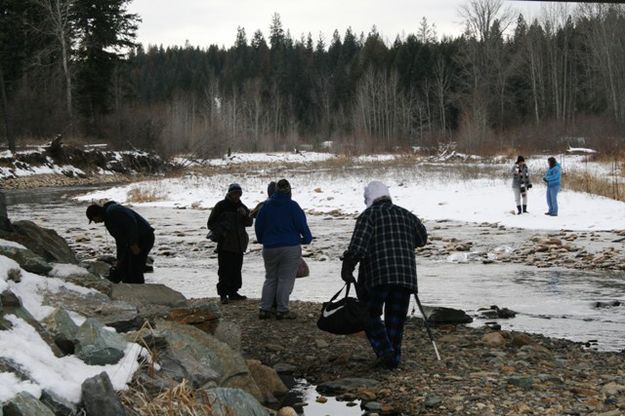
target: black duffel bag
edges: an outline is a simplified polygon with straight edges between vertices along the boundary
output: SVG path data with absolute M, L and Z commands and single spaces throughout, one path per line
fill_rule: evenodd
M 318 328 L 324 331 L 339 335 L 351 334 L 365 330 L 368 322 L 368 311 L 365 305 L 355 298 L 349 296 L 350 287 L 353 282 L 348 282 L 334 295 L 329 302 L 323 303 L 321 314 L 317 322 Z M 344 288 L 346 292 L 345 297 L 335 301 Z

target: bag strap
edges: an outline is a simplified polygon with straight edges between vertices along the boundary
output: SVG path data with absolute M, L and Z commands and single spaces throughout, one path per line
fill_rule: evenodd
M 346 282 L 344 286 L 330 299 L 330 302 L 334 302 L 341 292 L 345 289 L 346 289 L 346 292 L 345 297 L 346 299 L 349 295 L 349 293 L 352 283 L 355 283 L 353 282 Z

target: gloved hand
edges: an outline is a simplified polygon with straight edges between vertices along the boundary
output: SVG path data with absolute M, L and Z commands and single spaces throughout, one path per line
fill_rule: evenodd
M 352 257 L 348 255 L 344 255 L 342 264 L 341 275 L 342 280 L 347 283 L 351 282 L 355 282 L 355 277 L 354 279 L 353 272 L 357 263 Z
M 546 183 L 548 183 L 548 180 L 547 179 L 543 177 L 543 181 Z
M 531 189 L 533 185 L 530 183 L 528 184 L 527 185 L 527 189 Z

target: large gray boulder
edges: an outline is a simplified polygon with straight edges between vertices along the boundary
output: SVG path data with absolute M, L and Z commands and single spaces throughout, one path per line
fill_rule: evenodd
M 13 398 L 4 403 L 2 410 L 3 416 L 55 416 L 53 412 L 40 401 L 29 393 L 25 392 L 20 392 Z
M 215 337 L 201 330 L 191 326 L 163 320 L 158 320 L 156 324 L 158 334 L 167 340 L 168 345 L 166 349 L 167 355 L 173 360 L 178 363 L 191 375 L 191 379 L 196 387 L 201 387 L 204 380 L 216 382 L 219 386 L 226 387 L 240 388 L 251 394 L 258 400 L 263 400 L 262 393 L 253 379 L 244 359 L 239 353 L 233 350 L 226 344 L 220 341 Z
M 93 318 L 89 318 L 80 326 L 76 334 L 76 355 L 87 364 L 94 365 L 116 364 L 124 355 L 124 351 L 127 345 L 126 340 L 120 335 L 105 328 L 102 323 Z
M 186 305 L 186 298 L 181 293 L 161 284 L 127 284 L 121 283 L 112 286 L 111 299 L 125 301 L 139 306 L 159 305 L 170 307 L 180 307 Z
M 74 353 L 75 347 L 74 342 L 78 328 L 67 312 L 61 308 L 56 308 L 51 314 L 42 321 L 43 324 L 52 335 L 55 343 L 64 353 L 68 355 Z
M 124 416 L 127 414 L 125 409 L 117 395 L 106 372 L 103 372 L 98 375 L 84 381 L 81 387 L 82 395 L 82 403 L 87 416 Z
M 45 261 L 45 259 L 28 249 L 9 246 L 0 245 L 0 255 L 3 255 L 15 261 L 25 270 L 32 273 L 43 275 L 45 275 L 51 271 L 53 267 Z
M 269 416 L 268 412 L 253 396 L 243 390 L 231 388 L 223 388 L 219 387 L 206 390 L 205 391 L 209 401 L 212 405 L 212 416 L 228 416 L 232 415 L 243 416 Z
M 65 240 L 55 230 L 43 228 L 31 221 L 21 220 L 12 223 L 12 231 L 9 232 L 0 230 L 0 238 L 20 243 L 49 262 L 70 263 L 76 264 L 77 262 L 75 255 Z

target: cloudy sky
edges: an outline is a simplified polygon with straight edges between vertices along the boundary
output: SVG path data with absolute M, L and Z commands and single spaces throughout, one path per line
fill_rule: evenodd
M 238 26 L 245 28 L 249 40 L 258 28 L 267 36 L 272 15 L 279 12 L 285 30 L 289 29 L 293 38 L 299 38 L 301 34 L 312 33 L 314 40 L 318 39 L 320 31 L 328 41 L 336 28 L 343 35 L 347 27 L 351 26 L 355 33 L 368 33 L 374 24 L 386 40 L 392 42 L 397 35 L 415 33 L 423 16 L 431 23 L 435 23 L 439 37 L 444 34 L 459 35 L 463 28 L 457 8 L 467 0 L 306 0 L 132 0 L 130 11 L 139 14 L 143 20 L 138 30 L 138 41 L 143 44 L 182 45 L 188 40 L 190 44 L 204 47 L 213 44 L 229 47 L 233 44 Z M 524 14 L 526 18 L 539 15 L 541 7 L 539 2 L 509 1 L 505 4 Z

